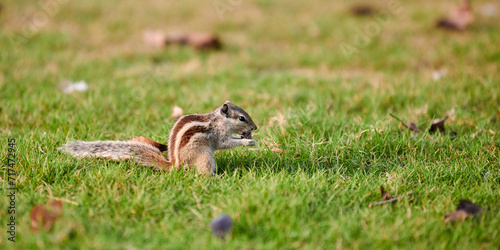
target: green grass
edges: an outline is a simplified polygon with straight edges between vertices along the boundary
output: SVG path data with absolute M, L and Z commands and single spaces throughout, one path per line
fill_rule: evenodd
M 498 249 L 500 245 L 500 73 L 500 29 L 497 18 L 481 16 L 480 7 L 489 1 L 473 1 L 477 18 L 465 33 L 456 33 L 432 29 L 433 22 L 457 2 L 401 1 L 401 12 L 392 16 L 358 53 L 345 58 L 341 44 L 354 44 L 360 30 L 373 21 L 374 17 L 356 18 L 348 13 L 349 2 L 314 1 L 243 1 L 220 19 L 211 1 L 122 1 L 118 5 L 94 0 L 82 2 L 69 1 L 63 4 L 33 33 L 25 33 L 26 19 L 43 12 L 42 2 L 19 1 L 4 3 L 0 18 L 0 131 L 1 185 L 3 200 L 7 201 L 7 140 L 15 137 L 17 150 L 16 243 L 7 240 L 8 202 L 0 202 L 0 248 L 17 249 L 51 248 L 142 249 L 288 249 L 292 248 L 321 249 L 413 248 L 418 249 Z M 166 143 L 173 120 L 169 118 L 174 105 L 182 107 L 185 113 L 209 112 L 229 99 L 247 111 L 259 127 L 254 136 L 259 143 L 255 150 L 240 148 L 216 153 L 217 175 L 213 177 L 200 176 L 192 171 L 161 173 L 127 162 L 117 163 L 93 159 L 75 159 L 55 149 L 69 140 L 119 140 L 139 135 Z M 224 43 L 223 51 L 200 53 L 188 48 L 173 47 L 158 51 L 143 47 L 141 40 L 141 30 L 149 29 L 207 31 L 219 33 Z M 63 199 L 63 215 L 50 232 L 31 233 L 29 213 L 35 204 L 44 204 L 53 199 Z M 468 199 L 485 208 L 479 215 L 462 223 L 450 224 L 443 221 L 444 215 L 454 210 L 460 199 Z M 446 134 L 409 133 L 389 113 L 426 129 L 432 120 L 450 114 Z M 223 242 L 210 233 L 210 221 L 223 213 L 229 214 L 234 223 L 232 234 Z M 413 194 L 394 204 L 369 208 L 368 204 L 380 201 L 380 184 L 397 196 L 413 190 Z M 60 90 L 59 83 L 65 79 L 86 81 L 90 87 L 88 92 L 65 94 Z M 446 75 L 437 81 L 432 80 L 432 72 L 446 68 Z M 456 139 L 449 136 L 449 131 L 457 131 Z M 283 153 L 272 152 L 272 148 L 281 148 Z

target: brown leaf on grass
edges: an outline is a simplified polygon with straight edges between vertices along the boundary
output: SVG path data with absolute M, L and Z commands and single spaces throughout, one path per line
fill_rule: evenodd
M 221 43 L 218 37 L 212 34 L 206 33 L 189 33 L 191 34 L 187 34 L 187 44 L 193 47 L 198 50 L 217 50 L 221 48 Z
M 150 139 L 140 136 L 134 136 L 131 140 L 127 140 L 127 141 L 132 142 L 138 142 L 148 144 L 153 146 L 157 148 L 161 151 L 166 151 L 168 150 L 168 146 L 154 141 Z
M 53 201 L 45 205 L 35 205 L 31 211 L 30 215 L 31 223 L 31 230 L 34 232 L 38 232 L 40 229 L 49 230 L 52 228 L 56 220 L 62 215 L 63 207 L 63 203 L 60 201 Z
M 446 222 L 452 222 L 459 221 L 463 222 L 466 218 L 474 216 L 480 212 L 482 211 L 482 207 L 475 204 L 468 200 L 460 200 L 458 205 L 455 211 L 444 216 Z
M 468 215 L 464 210 L 457 210 L 453 212 L 446 215 L 445 216 L 445 220 L 446 222 L 450 222 L 461 221 L 461 222 L 465 221 L 466 218 L 469 217 L 469 213 Z
M 445 117 L 441 119 L 434 119 L 431 124 L 431 127 L 429 128 L 429 132 L 432 133 L 436 132 L 438 130 L 441 132 L 445 132 L 445 128 L 444 123 L 448 118 L 448 116 Z
M 375 13 L 376 12 L 376 8 L 370 5 L 366 4 L 358 4 L 360 5 L 355 5 L 350 8 L 350 11 L 353 15 L 358 16 L 367 16 Z
M 457 206 L 457 210 L 462 210 L 466 212 L 471 215 L 476 215 L 480 212 L 482 211 L 482 207 L 475 204 L 468 200 L 460 200 L 458 205 Z
M 383 185 L 380 186 L 381 195 L 383 200 L 388 200 L 392 198 L 391 194 L 384 189 Z
M 161 31 L 155 30 L 145 30 L 142 36 L 143 42 L 147 45 L 151 47 L 158 48 L 162 48 L 168 45 L 185 45 L 190 46 L 200 51 L 204 50 L 221 49 L 221 44 L 220 39 L 215 35 L 210 33 L 182 32 L 177 32 L 165 33 Z
M 451 10 L 450 11 L 447 17 L 439 20 L 436 25 L 439 28 L 449 29 L 450 30 L 461 31 L 465 30 L 468 25 L 474 20 L 474 16 L 469 0 L 464 0 L 462 4 Z

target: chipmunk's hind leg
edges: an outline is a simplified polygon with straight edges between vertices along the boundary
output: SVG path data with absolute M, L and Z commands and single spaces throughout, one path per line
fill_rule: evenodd
M 214 158 L 212 154 L 205 152 L 200 152 L 196 158 L 194 160 L 192 164 L 194 165 L 199 173 L 214 175 L 216 170 L 216 163 Z

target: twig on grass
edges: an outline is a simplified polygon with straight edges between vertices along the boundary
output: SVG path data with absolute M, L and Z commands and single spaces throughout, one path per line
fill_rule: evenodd
M 417 128 L 415 123 L 406 123 L 402 120 L 393 114 L 391 112 L 390 115 L 391 116 L 396 119 L 405 127 L 411 130 L 412 131 L 416 132 L 420 132 L 423 130 L 421 130 L 418 128 Z
M 402 123 L 403 124 L 407 124 L 405 122 L 398 117 L 391 113 L 389 115 L 391 116 Z
M 411 190 L 404 195 L 398 196 L 398 197 L 387 200 L 381 202 L 373 203 L 369 204 L 368 207 L 371 208 L 373 206 L 383 205 L 385 204 L 392 203 L 399 200 L 400 199 L 408 195 L 413 194 L 413 191 Z

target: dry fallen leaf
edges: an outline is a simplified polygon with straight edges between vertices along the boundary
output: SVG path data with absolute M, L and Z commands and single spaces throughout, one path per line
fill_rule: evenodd
M 366 4 L 358 4 L 360 5 L 355 5 L 350 8 L 350 12 L 354 15 L 357 16 L 365 16 L 370 15 L 375 13 L 375 9 L 373 6 Z
M 45 205 L 35 205 L 31 211 L 30 216 L 32 226 L 31 227 L 32 232 L 38 232 L 42 228 L 47 231 L 51 229 L 58 218 L 62 215 L 63 205 L 62 201 L 53 201 Z
M 206 33 L 190 33 L 192 34 L 187 34 L 187 44 L 193 47 L 198 50 L 217 50 L 221 48 L 221 44 L 219 38 L 216 36 L 212 34 Z
M 171 117 L 175 120 L 179 119 L 182 115 L 183 117 L 183 109 L 177 106 L 174 106 L 172 109 L 172 113 Z
M 464 222 L 467 217 L 471 217 L 476 215 L 477 214 L 482 211 L 482 207 L 479 206 L 475 204 L 468 200 L 460 200 L 458 205 L 455 211 L 446 215 L 444 220 L 448 222 L 452 222 L 459 221 Z
M 196 49 L 201 51 L 202 50 L 221 49 L 221 44 L 220 39 L 216 35 L 209 33 L 199 33 L 177 32 L 165 33 L 161 31 L 155 30 L 145 30 L 142 36 L 143 42 L 147 45 L 151 47 L 158 48 L 162 48 L 168 45 L 186 45 L 191 46 Z
M 460 6 L 458 6 L 450 11 L 447 17 L 442 19 L 437 22 L 436 27 L 443 28 L 453 30 L 461 31 L 465 29 L 474 19 L 474 15 L 469 1 L 465 0 Z
M 445 117 L 441 119 L 434 119 L 431 124 L 431 127 L 429 128 L 429 132 L 432 133 L 436 132 L 438 130 L 441 132 L 445 132 L 444 122 L 448 119 L 448 116 Z
M 127 141 L 134 142 L 139 142 L 151 145 L 157 148 L 161 151 L 166 151 L 168 150 L 168 146 L 154 141 L 144 137 L 140 136 L 135 136 L 130 140 Z
M 470 215 L 463 210 L 457 210 L 453 212 L 446 215 L 445 216 L 445 221 L 450 222 L 461 221 L 461 222 L 465 221 L 465 219 Z
M 391 194 L 386 191 L 382 185 L 380 187 L 381 195 L 383 200 L 388 200 L 392 198 Z
M 468 200 L 460 200 L 458 206 L 457 205 L 457 210 L 463 210 L 469 214 L 471 215 L 475 215 L 482 211 L 482 207 L 475 204 Z

